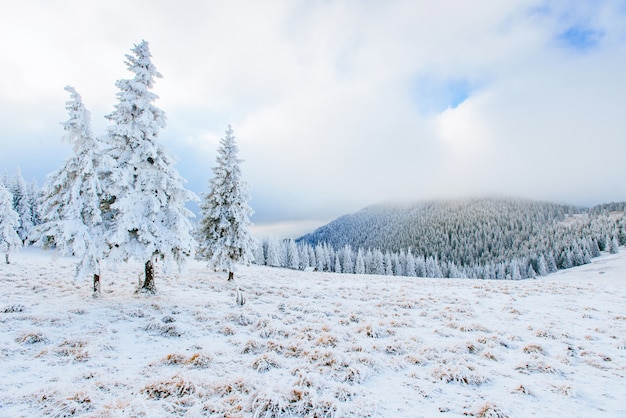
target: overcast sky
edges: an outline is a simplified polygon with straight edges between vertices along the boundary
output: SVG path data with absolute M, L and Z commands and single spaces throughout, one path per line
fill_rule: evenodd
M 104 134 L 108 121 L 103 117 L 114 109 L 117 79 L 133 77 L 124 64 L 125 56 L 142 38 L 149 42 L 154 64 L 163 75 L 153 90 L 161 97 L 156 104 L 167 113 L 168 124 L 161 136 L 162 143 L 178 157 L 177 169 L 196 193 L 206 193 L 219 139 L 231 123 L 239 145 L 243 174 L 251 187 L 253 219 L 260 231 L 280 234 L 276 222 L 289 231 L 296 224 L 309 231 L 324 222 L 381 201 L 488 195 L 514 196 L 588 205 L 626 199 L 626 2 L 597 0 L 547 1 L 532 0 L 346 1 L 279 0 L 257 1 L 140 1 L 118 0 L 97 1 L 1 0 L 0 4 L 0 170 L 13 174 L 19 165 L 25 178 L 41 181 L 71 155 L 71 147 L 61 141 L 68 84 L 76 88 L 90 112 L 95 133 Z

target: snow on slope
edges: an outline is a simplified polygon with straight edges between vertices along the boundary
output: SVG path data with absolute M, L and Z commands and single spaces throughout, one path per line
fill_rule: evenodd
M 14 264 L 0 266 L 0 417 L 32 416 L 312 416 L 459 417 L 468 415 L 488 417 L 549 416 L 626 416 L 626 252 L 600 257 L 591 264 L 539 279 L 518 282 L 444 279 L 427 279 L 311 273 L 254 266 L 241 269 L 235 285 L 195 261 L 184 274 L 157 277 L 157 296 L 134 295 L 140 264 L 123 265 L 103 279 L 103 296 L 92 300 L 89 282 L 75 283 L 72 278 L 75 260 L 66 257 L 53 261 L 49 253 L 27 249 L 13 256 Z M 236 305 L 235 286 L 241 287 L 247 304 Z

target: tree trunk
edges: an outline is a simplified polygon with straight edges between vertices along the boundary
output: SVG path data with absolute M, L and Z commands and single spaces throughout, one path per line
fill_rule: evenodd
M 6 264 L 10 264 L 9 257 L 9 253 L 7 253 L 9 252 L 5 253 L 5 260 Z
M 94 296 L 99 295 L 101 292 L 101 288 L 100 277 L 98 274 L 94 274 L 93 279 L 93 288 Z
M 228 281 L 233 281 L 234 279 L 234 273 L 233 271 L 229 271 L 228 276 Z
M 150 260 L 145 263 L 145 279 L 141 291 L 144 292 L 152 293 L 152 294 L 156 293 L 156 288 L 154 282 L 154 265 L 152 260 Z

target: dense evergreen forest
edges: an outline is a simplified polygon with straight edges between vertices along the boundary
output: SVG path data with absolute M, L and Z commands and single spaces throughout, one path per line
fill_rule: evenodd
M 264 241 L 257 250 L 257 263 L 297 268 L 313 267 L 319 270 L 355 273 L 370 273 L 433 277 L 464 277 L 510 279 L 528 278 L 588 263 L 603 251 L 616 252 L 618 246 L 626 243 L 625 203 L 609 203 L 590 208 L 520 199 L 495 199 L 491 198 L 425 202 L 412 205 L 374 205 L 354 214 L 343 216 L 293 242 Z M 307 260 L 294 260 L 298 256 Z

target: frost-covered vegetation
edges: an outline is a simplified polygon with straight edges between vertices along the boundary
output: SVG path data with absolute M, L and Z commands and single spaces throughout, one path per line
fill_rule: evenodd
M 234 274 L 237 264 L 249 264 L 253 257 L 252 251 L 254 240 L 250 234 L 249 229 L 250 223 L 249 218 L 253 212 L 248 203 L 249 197 L 246 184 L 242 179 L 241 171 L 239 166 L 241 161 L 238 157 L 238 149 L 232 129 L 229 125 L 225 135 L 221 140 L 217 158 L 217 165 L 213 168 L 214 176 L 210 182 L 210 193 L 205 196 L 204 201 L 201 207 L 204 215 L 200 222 L 198 233 L 199 246 L 198 251 L 199 257 L 207 260 L 210 267 L 215 269 L 228 271 L 230 280 L 234 280 Z
M 16 254 L 12 264 L 0 267 L 0 326 L 0 376 L 0 416 L 129 416 L 330 417 L 501 416 L 625 416 L 626 327 L 625 302 L 626 252 L 596 258 L 592 264 L 560 272 L 535 281 L 478 281 L 316 273 L 256 266 L 239 268 L 237 283 L 226 281 L 224 273 L 215 273 L 199 261 L 190 261 L 186 274 L 159 275 L 160 291 L 155 295 L 133 294 L 135 272 L 141 263 L 122 264 L 117 271 L 104 277 L 102 297 L 90 299 L 91 289 L 77 285 L 71 277 L 77 258 L 61 258 L 53 263 L 47 254 L 31 247 Z M 237 304 L 237 292 L 243 293 L 248 303 Z
M 111 122 L 105 135 L 97 136 L 92 132 L 90 114 L 77 91 L 69 85 L 70 100 L 65 104 L 70 118 L 63 124 L 65 132 L 64 139 L 73 146 L 73 154 L 62 167 L 50 174 L 41 190 L 35 185 L 27 187 L 19 170 L 9 186 L 8 173 L 0 182 L 0 249 L 5 252 L 8 265 L 10 252 L 25 243 L 56 250 L 57 254 L 78 256 L 76 278 L 93 277 L 94 296 L 101 292 L 101 266 L 106 260 L 111 264 L 135 259 L 145 263 L 139 286 L 141 291 L 155 293 L 156 287 L 154 280 L 156 262 L 163 262 L 165 270 L 173 261 L 180 269 L 186 260 L 196 255 L 197 243 L 193 235 L 194 226 L 189 219 L 195 216 L 185 205 L 199 198 L 184 187 L 185 181 L 174 167 L 175 159 L 158 140 L 160 130 L 165 127 L 166 114 L 153 103 L 159 98 L 152 90 L 157 78 L 162 77 L 152 62 L 147 41 L 141 41 L 126 56 L 126 66 L 134 77 L 117 81 L 117 102 L 112 113 L 105 117 Z M 250 262 L 253 241 L 248 232 L 251 210 L 248 206 L 232 131 L 229 127 L 215 173 L 209 200 L 201 207 L 206 216 L 202 220 L 213 219 L 218 232 L 201 229 L 198 235 L 202 244 L 200 255 L 210 258 L 213 269 L 233 271 L 236 264 Z
M 319 270 L 352 273 L 388 274 L 424 277 L 463 277 L 493 279 L 516 279 L 531 278 L 588 263 L 602 251 L 616 252 L 619 245 L 626 244 L 626 221 L 624 217 L 624 203 L 605 204 L 589 209 L 538 201 L 506 199 L 473 199 L 423 203 L 411 206 L 372 206 L 352 215 L 346 215 L 293 242 L 266 241 L 257 251 L 257 263 L 305 268 L 311 266 Z

